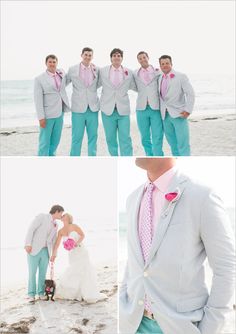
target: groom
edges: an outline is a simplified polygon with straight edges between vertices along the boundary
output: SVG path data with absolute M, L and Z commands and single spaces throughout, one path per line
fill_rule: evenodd
M 220 198 L 210 188 L 197 182 L 182 174 L 176 167 L 174 158 L 136 158 L 136 165 L 147 171 L 147 182 L 132 193 L 127 201 L 127 211 L 128 225 L 127 229 L 128 249 L 128 258 L 125 275 L 120 291 L 120 334 L 144 333 L 175 334 L 219 334 L 224 322 L 225 313 L 229 310 L 230 300 L 233 294 L 234 284 L 234 251 L 233 234 L 230 223 Z M 213 276 L 210 293 L 206 289 L 203 263 L 207 257 L 213 272 Z
M 26 236 L 25 245 L 25 249 L 28 254 L 28 264 L 29 274 L 28 291 L 29 301 L 34 303 L 36 292 L 36 274 L 38 269 L 38 286 L 37 293 L 40 299 L 44 299 L 44 284 L 50 255 L 54 244 L 56 240 L 57 232 L 57 227 L 56 220 L 61 218 L 64 211 L 63 207 L 59 205 L 54 205 L 51 209 L 49 214 L 40 214 L 34 219 L 29 228 Z

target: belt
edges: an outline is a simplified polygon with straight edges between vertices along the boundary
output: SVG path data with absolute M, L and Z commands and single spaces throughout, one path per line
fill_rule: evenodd
M 154 320 L 155 319 L 153 313 L 149 312 L 146 310 L 144 310 L 144 314 L 143 315 L 148 318 Z

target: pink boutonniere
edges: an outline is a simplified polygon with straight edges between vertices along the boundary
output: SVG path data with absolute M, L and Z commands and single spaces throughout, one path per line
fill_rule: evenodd
M 168 202 L 168 206 L 167 208 L 163 214 L 163 216 L 167 216 L 171 207 L 173 203 L 177 202 L 180 197 L 181 194 L 179 189 L 176 190 L 176 191 L 168 193 L 165 194 L 165 198 L 169 203 Z
M 170 202 L 174 202 L 176 199 L 178 195 L 178 193 L 176 192 L 173 192 L 165 194 L 165 199 L 169 201 Z
M 63 77 L 64 73 L 60 70 L 56 72 L 58 73 L 57 74 L 61 77 Z
M 126 69 L 124 72 L 127 77 L 128 75 L 128 71 Z
M 175 77 L 175 74 L 171 73 L 170 76 L 171 79 Z
M 94 64 L 92 64 L 92 68 L 94 72 L 96 72 L 96 68 Z

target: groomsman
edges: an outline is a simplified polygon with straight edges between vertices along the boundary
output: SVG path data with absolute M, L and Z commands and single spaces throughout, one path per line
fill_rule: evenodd
M 64 71 L 61 69 L 57 69 L 58 60 L 55 55 L 48 55 L 46 58 L 46 71 L 37 77 L 35 78 L 34 87 L 34 98 L 36 110 L 40 126 L 39 144 L 38 155 L 41 156 L 55 156 L 57 147 L 58 147 L 60 141 L 63 124 L 63 113 L 70 110 L 69 103 L 65 88 L 66 86 L 66 77 Z
M 70 67 L 67 76 L 67 83 L 72 82 L 73 87 L 72 100 L 72 104 L 71 108 L 72 112 L 72 142 L 70 156 L 80 156 L 82 144 L 85 128 L 86 128 L 88 139 L 88 156 L 96 156 L 97 148 L 98 115 L 99 109 L 99 100 L 97 94 L 98 85 L 99 69 L 92 63 L 93 55 L 93 49 L 86 47 L 83 48 L 81 56 L 83 60 L 78 64 Z
M 147 53 L 142 51 L 137 54 L 138 63 L 142 66 L 134 72 L 134 78 L 136 83 L 138 95 L 137 97 L 136 112 L 137 122 L 141 137 L 143 147 L 147 156 L 164 156 L 162 149 L 163 141 L 163 124 L 161 116 L 159 103 L 158 80 L 161 74 L 160 70 L 155 68 L 149 64 L 149 57 Z
M 167 55 L 162 55 L 159 59 L 160 66 L 163 74 L 159 81 L 159 86 L 161 109 L 165 135 L 169 144 L 171 147 L 172 154 L 175 156 L 190 156 L 189 131 L 187 118 L 192 113 L 195 99 L 194 91 L 186 75 L 182 73 L 174 71 L 172 68 L 172 61 L 171 57 Z
M 102 86 L 102 90 L 100 102 L 100 105 L 102 113 L 102 119 L 106 137 L 107 144 L 110 155 L 114 156 L 118 156 L 118 148 L 117 135 L 119 139 L 120 156 L 132 156 L 133 154 L 132 143 L 130 135 L 130 103 L 128 93 L 130 89 L 136 90 L 134 79 L 131 70 L 124 67 L 121 64 L 123 60 L 123 51 L 115 47 L 110 53 L 111 65 L 103 68 L 100 71 L 100 83 Z

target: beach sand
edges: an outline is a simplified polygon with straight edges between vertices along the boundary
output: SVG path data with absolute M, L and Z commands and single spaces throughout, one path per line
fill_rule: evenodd
M 201 116 L 196 113 L 189 118 L 191 151 L 191 154 L 195 156 L 225 156 L 229 155 L 234 156 L 236 153 L 235 149 L 236 145 L 236 114 L 222 114 Z M 38 129 L 37 125 L 32 127 L 19 127 L 2 129 L 0 133 L 1 143 L 1 156 L 33 156 L 37 155 L 38 137 Z M 70 151 L 71 139 L 71 128 L 69 125 L 65 125 L 64 127 L 60 144 L 58 148 L 57 155 L 62 156 L 68 156 Z M 144 152 L 141 143 L 139 133 L 135 119 L 131 120 L 131 134 L 135 156 L 143 156 Z M 104 132 L 100 118 L 98 136 L 98 147 L 97 156 L 108 156 L 107 146 L 106 144 Z M 85 133 L 82 150 L 82 155 L 87 155 L 87 137 Z M 165 139 L 163 148 L 166 156 L 172 154 Z
M 110 334 L 117 333 L 117 275 L 116 268 L 112 265 L 100 267 L 98 270 L 98 280 L 100 291 L 105 293 L 109 298 L 104 301 L 100 301 L 94 304 L 86 304 L 85 302 L 71 301 L 55 299 L 55 302 L 51 301 L 41 301 L 37 300 L 34 305 L 30 305 L 27 300 L 26 289 L 24 286 L 20 286 L 2 294 L 1 303 L 1 310 L 0 333 L 21 333 L 44 334 L 62 334 L 71 333 L 69 334 L 80 333 L 86 334 L 99 333 Z

